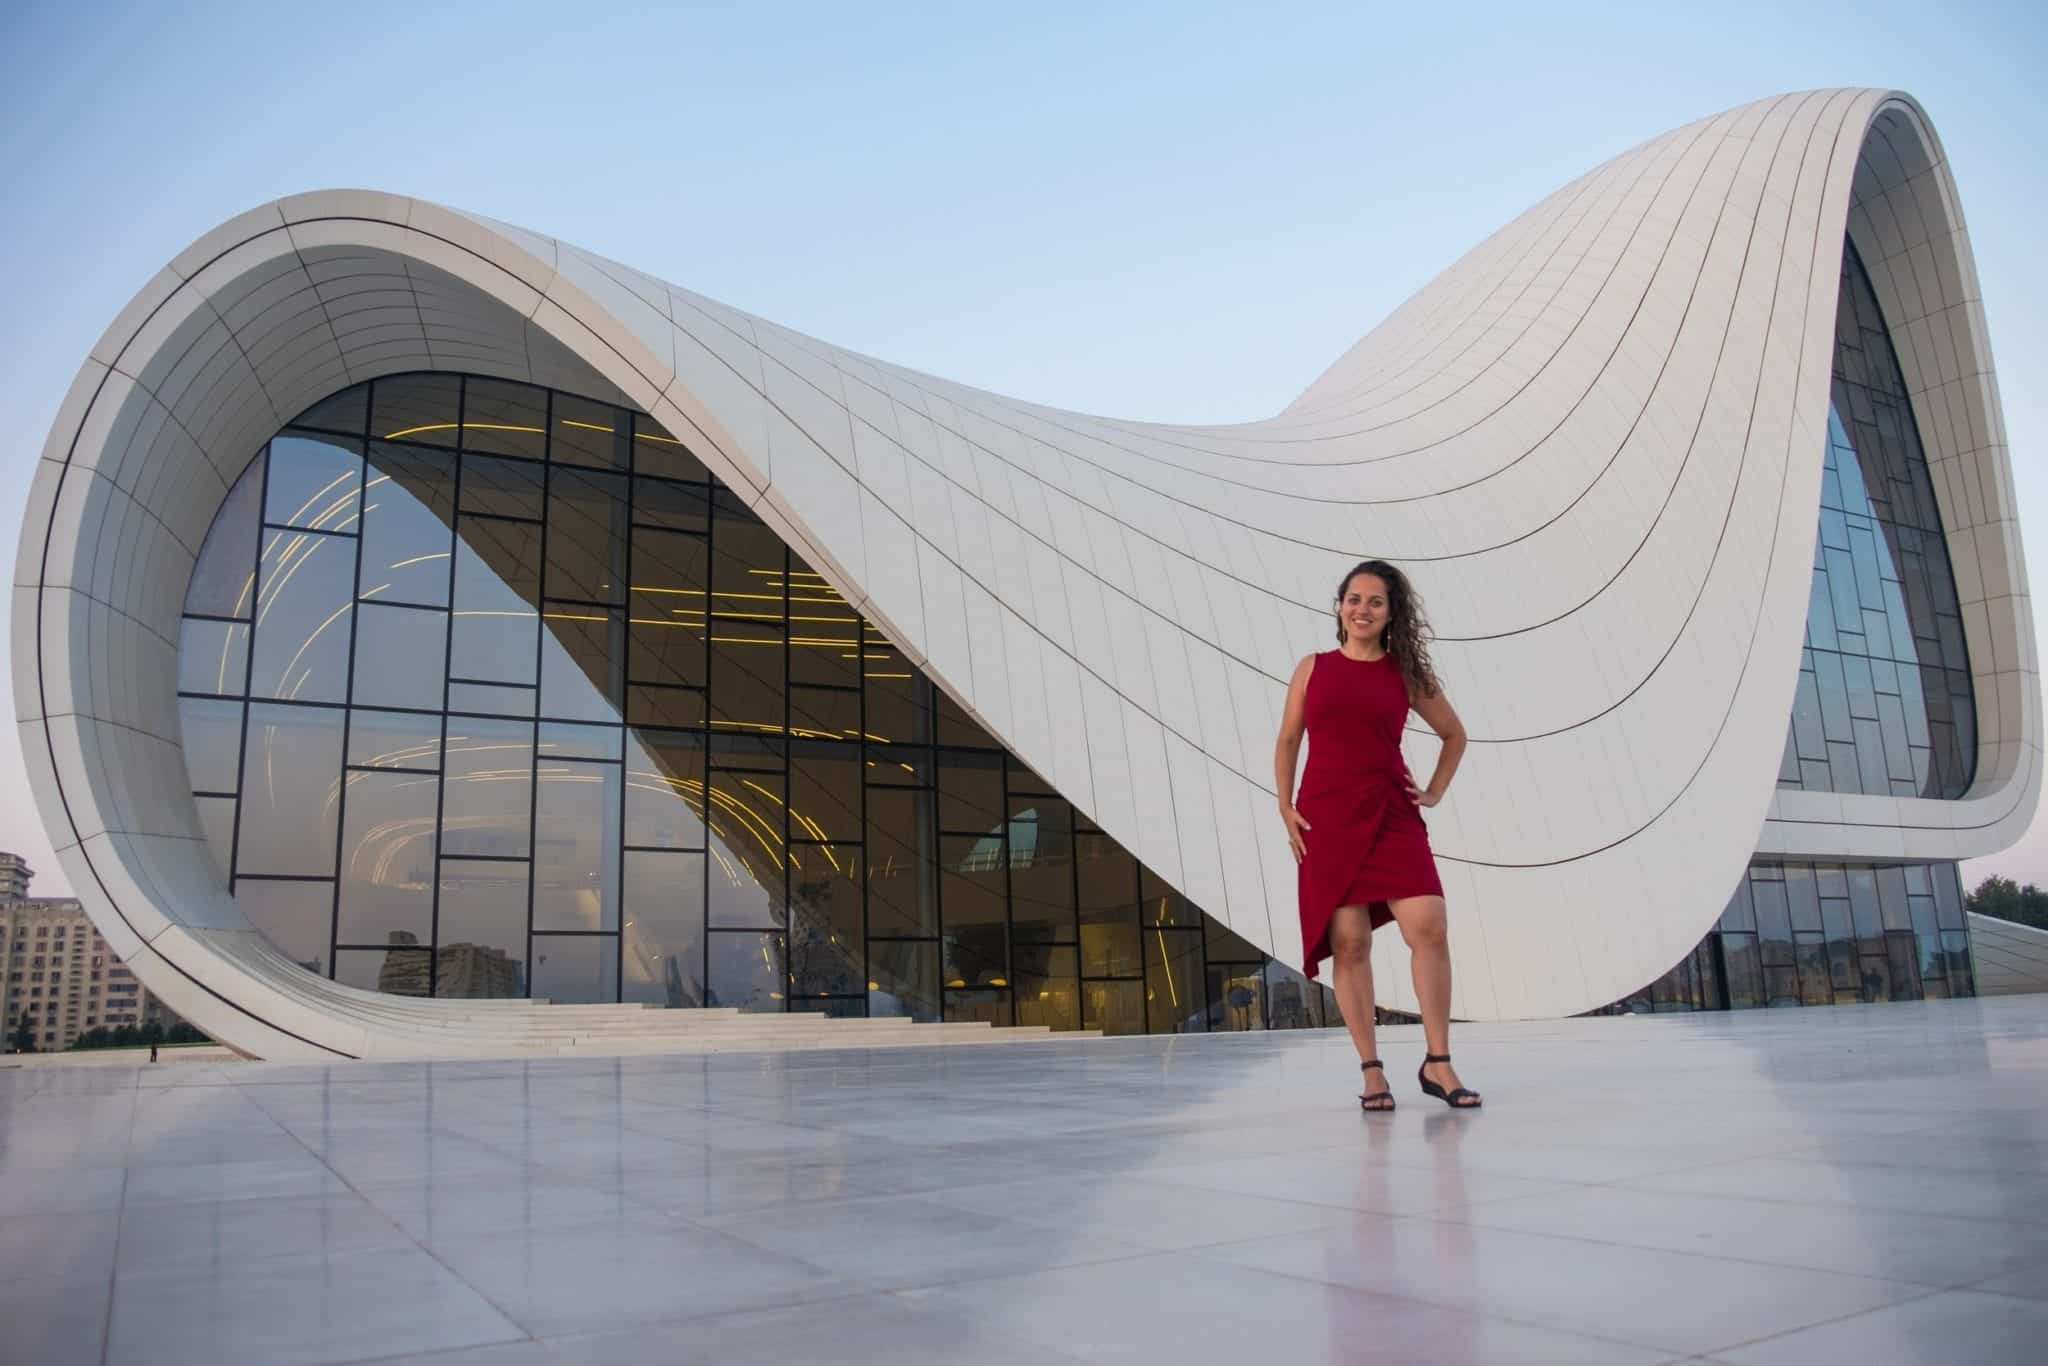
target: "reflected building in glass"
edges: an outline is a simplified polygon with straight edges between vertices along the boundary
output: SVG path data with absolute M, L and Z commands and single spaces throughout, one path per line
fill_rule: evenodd
M 1983 307 L 1950 167 L 1923 109 L 1900 92 L 1847 89 L 1768 98 L 1674 130 L 1590 171 L 1471 250 L 1267 419 L 1219 425 L 1127 421 L 1014 400 L 824 343 L 569 244 L 427 201 L 345 190 L 288 198 L 230 220 L 173 261 L 113 324 L 59 410 L 26 510 L 15 586 L 15 689 L 30 780 L 68 878 L 109 943 L 180 1015 L 256 1057 L 435 1056 L 650 1007 L 1162 1033 L 1331 1025 L 1331 998 L 1297 971 L 1296 867 L 1276 819 L 1270 754 L 1290 666 L 1330 642 L 1329 586 L 1368 554 L 1411 565 L 1437 631 L 1435 658 L 1472 740 L 1453 791 L 1427 818 L 1451 907 L 1455 1015 L 1476 1020 L 1964 996 L 1976 989 L 1956 867 L 2009 846 L 2030 824 L 2042 777 L 2041 693 L 2011 471 Z M 1382 1008 L 1413 1010 L 1405 947 L 1384 933 L 1372 958 Z M 1425 772 L 1438 742 L 1415 722 L 1402 749 Z M 526 999 L 620 1007 L 544 1018 Z

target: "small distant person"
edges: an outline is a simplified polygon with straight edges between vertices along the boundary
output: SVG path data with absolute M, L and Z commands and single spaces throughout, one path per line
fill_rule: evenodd
M 1276 750 L 1276 785 L 1286 834 L 1298 864 L 1305 972 L 1313 980 L 1323 957 L 1334 957 L 1334 989 L 1364 1072 L 1363 1110 L 1389 1112 L 1396 1104 L 1377 1053 L 1370 953 L 1372 932 L 1391 919 L 1411 950 L 1412 972 L 1427 1048 L 1418 1079 L 1423 1093 L 1456 1108 L 1478 1108 L 1482 1097 L 1462 1084 L 1449 1059 L 1450 962 L 1446 934 L 1446 904 L 1421 812 L 1442 800 L 1466 748 L 1466 734 L 1433 669 L 1420 599 L 1401 570 L 1379 559 L 1358 564 L 1340 583 L 1334 609 L 1338 648 L 1301 659 L 1290 682 Z M 1402 758 L 1401 739 L 1411 709 L 1439 735 L 1443 745 L 1429 785 L 1419 788 Z M 1296 806 L 1296 764 L 1304 732 L 1311 744 Z
M 149 1061 L 152 1065 L 158 1062 L 158 1044 L 152 1040 L 149 1047 Z

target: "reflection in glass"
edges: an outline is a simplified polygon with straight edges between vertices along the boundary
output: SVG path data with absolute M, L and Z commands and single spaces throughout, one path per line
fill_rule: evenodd
M 449 682 L 447 692 L 447 708 L 451 712 L 499 716 L 533 717 L 536 712 L 538 692 L 532 685 Z
M 258 608 L 249 688 L 252 696 L 310 702 L 340 702 L 346 700 L 356 560 L 356 538 L 299 531 L 268 531 L 258 572 Z
M 185 612 L 247 620 L 253 611 L 255 591 L 254 573 L 257 551 L 265 459 L 259 455 L 236 481 L 206 535 L 187 590 Z
M 270 881 L 245 877 L 236 878 L 233 893 L 238 910 L 278 950 L 293 961 L 319 975 L 327 976 L 333 911 L 334 885 L 326 881 Z
M 454 494 L 453 459 L 437 452 L 371 443 L 363 525 L 359 590 L 363 598 L 444 607 L 448 604 Z
M 541 532 L 539 526 L 465 516 L 458 522 L 450 672 L 453 677 L 494 682 L 532 684 L 537 682 L 538 574 Z
M 532 939 L 533 969 L 531 979 L 533 996 L 565 1004 L 611 1002 L 618 1000 L 617 952 L 620 940 L 614 935 L 535 934 Z
M 187 617 L 181 623 L 178 665 L 179 692 L 239 696 L 244 693 L 247 675 L 250 628 L 244 624 Z
M 525 722 L 452 716 L 448 719 L 443 793 L 442 846 L 445 853 L 499 858 L 528 856 L 533 790 L 533 724 Z
M 436 994 L 444 997 L 487 998 L 524 996 L 529 867 L 525 862 L 460 859 L 440 862 Z
M 201 796 L 194 798 L 201 828 L 217 868 L 224 880 L 230 875 L 232 867 L 232 852 L 237 806 L 237 800 L 232 797 Z
M 705 845 L 704 812 L 704 751 L 701 737 L 691 733 L 633 732 L 629 741 L 626 779 L 624 840 L 628 846 L 668 849 L 702 849 Z
M 919 1021 L 940 1019 L 941 1005 L 938 983 L 938 945 L 926 941 L 876 941 L 871 948 L 869 972 L 868 1013 L 875 1017 L 908 1016 Z
M 704 903 L 705 855 L 696 853 L 663 853 L 628 851 L 624 857 L 623 931 L 624 999 L 674 1007 L 703 1005 Z
M 375 381 L 372 387 L 370 435 L 381 440 L 400 440 L 445 447 L 456 446 L 461 380 L 453 375 L 423 373 L 389 377 Z
M 708 982 L 706 1005 L 752 1012 L 784 1010 L 785 965 L 783 939 L 781 933 L 726 932 L 712 931 L 708 936 Z
M 462 458 L 460 489 L 460 512 L 539 522 L 544 513 L 545 467 L 536 462 L 468 454 Z
M 358 708 L 351 712 L 348 742 L 348 762 L 351 766 L 424 770 L 439 770 L 442 720 L 439 716 L 377 711 Z
M 704 481 L 710 477 L 704 465 L 688 451 L 687 447 L 654 419 L 643 414 L 635 414 L 633 420 L 633 467 L 638 473 L 659 476 L 670 479 Z
M 264 520 L 271 525 L 346 532 L 355 530 L 363 468 L 362 441 L 325 435 L 289 431 L 274 438 L 269 447 Z
M 708 822 L 713 839 L 708 898 L 709 924 L 714 928 L 780 928 L 784 923 L 786 853 L 783 835 L 781 779 L 762 774 L 712 772 L 707 779 Z
M 1201 933 L 1197 930 L 1150 927 L 1144 932 L 1143 943 L 1147 959 L 1147 1016 L 1150 1033 L 1205 1032 L 1207 1027 L 1206 992 Z
M 617 722 L 623 707 L 625 623 L 620 613 L 599 608 L 551 604 L 544 610 L 541 655 L 541 712 L 550 717 L 596 722 Z
M 1042 1025 L 1055 1029 L 1076 1029 L 1081 1027 L 1079 989 L 1075 948 L 1020 943 L 1014 948 L 1016 1020 L 1019 1025 Z
M 822 841 L 860 841 L 863 831 L 860 751 L 854 746 L 793 740 L 790 751 L 790 834 L 794 838 Z
M 242 719 L 243 705 L 237 701 L 189 698 L 181 698 L 179 704 L 183 750 L 192 788 L 195 792 L 236 793 L 241 760 Z
M 363 603 L 358 613 L 352 702 L 375 707 L 435 710 L 442 705 L 446 665 L 448 615 L 444 611 Z
M 931 937 L 937 933 L 935 836 L 931 793 L 923 790 L 885 790 L 870 788 L 867 794 L 867 848 L 869 860 L 869 933 L 880 937 Z
M 616 469 L 626 469 L 629 464 L 628 441 L 630 430 L 628 414 L 614 407 L 565 394 L 555 396 L 552 458 L 558 463 Z
M 1061 799 L 1011 798 L 1011 843 L 1010 874 L 1013 932 L 1019 942 L 1073 942 L 1076 936 L 1071 807 Z
M 632 651 L 631 676 L 635 681 L 702 686 L 706 672 L 708 545 L 702 538 L 637 528 L 632 534 L 633 579 L 629 605 Z
M 793 993 L 804 996 L 857 994 L 864 990 L 864 920 L 862 890 L 862 851 L 857 845 L 791 845 L 789 856 L 789 966 Z
M 558 469 L 551 474 L 547 498 L 546 596 L 588 602 L 623 603 L 627 595 L 627 482 L 622 476 Z
M 338 709 L 250 704 L 241 791 L 243 798 L 237 873 L 334 877 L 344 714 Z
M 394 934 L 390 949 L 341 948 L 335 951 L 335 980 L 360 989 L 394 995 L 424 997 L 430 994 L 433 955 L 428 948 L 414 946 L 417 942 L 410 934 Z
M 369 385 L 363 384 L 345 390 L 315 404 L 296 417 L 291 425 L 328 430 L 353 435 L 361 435 L 365 430 Z
M 716 619 L 711 626 L 710 707 L 713 727 L 741 732 L 780 734 L 784 730 L 785 644 L 783 627 L 774 623 Z
M 548 762 L 538 765 L 534 826 L 534 929 L 539 930 L 616 930 L 618 922 L 619 766 L 611 763 Z
M 351 772 L 347 777 L 337 913 L 337 940 L 343 944 L 385 943 L 391 931 L 404 931 L 430 943 L 433 919 L 438 781 L 431 774 Z
M 537 460 L 545 457 L 547 442 L 547 392 L 531 386 L 492 379 L 470 378 L 465 387 L 461 443 L 464 450 L 520 456 Z

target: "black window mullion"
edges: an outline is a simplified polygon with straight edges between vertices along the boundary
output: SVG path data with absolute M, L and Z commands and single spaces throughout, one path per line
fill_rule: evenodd
M 454 618 L 457 613 L 456 576 L 461 544 L 461 490 L 463 463 L 460 451 L 461 391 L 466 385 L 465 379 L 458 389 L 457 425 L 458 449 L 454 456 L 455 470 L 450 509 L 450 547 L 448 577 L 448 622 L 444 637 L 444 678 L 440 764 L 441 779 L 437 787 L 435 827 L 436 841 L 436 859 L 430 915 L 430 954 L 429 993 L 438 996 L 439 928 L 440 860 L 444 857 L 445 803 L 449 766 L 449 713 L 453 668 Z M 526 969 L 531 973 L 530 945 Z
M 247 809 L 238 797 L 247 758 L 248 732 L 252 708 L 249 696 L 253 679 L 254 637 L 261 606 L 261 571 L 263 544 L 260 521 L 268 490 L 270 443 L 266 440 L 257 457 L 264 462 L 259 484 L 257 514 L 259 522 L 258 534 L 255 538 L 250 581 L 253 589 L 250 606 L 249 637 L 245 650 L 244 675 L 241 690 L 242 720 L 236 770 L 237 808 L 230 848 L 229 887 L 231 895 L 239 877 L 239 858 L 241 829 Z
M 547 518 L 553 463 L 550 457 L 555 423 L 553 418 L 554 390 L 546 390 L 543 446 L 541 521 L 536 599 L 533 605 L 536 615 L 536 654 L 535 658 L 536 716 L 539 710 L 537 691 L 545 656 L 547 633 L 545 605 L 548 570 L 548 533 Z M 528 874 L 526 954 L 529 999 L 535 994 L 532 973 L 534 963 L 535 935 L 533 907 L 537 889 L 537 815 L 540 781 L 538 747 L 538 721 L 533 723 L 530 765 Z
M 337 828 L 334 859 L 334 890 L 330 910 L 330 975 L 338 972 L 339 922 L 339 895 L 341 883 L 342 856 L 347 833 L 346 814 L 349 801 L 348 754 L 353 705 L 354 663 L 359 638 L 362 537 L 367 485 L 367 441 L 358 442 L 357 530 L 350 586 L 349 639 L 345 669 L 341 754 L 343 761 L 337 796 Z M 430 956 L 430 996 L 432 962 Z M 254 654 L 252 637 L 251 659 Z

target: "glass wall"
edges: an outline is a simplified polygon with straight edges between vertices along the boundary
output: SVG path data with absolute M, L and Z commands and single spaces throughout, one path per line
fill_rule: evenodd
M 1193 908 L 964 715 L 674 438 L 644 415 L 529 386 L 436 373 L 383 379 L 324 400 L 273 439 L 242 476 L 208 535 L 188 596 L 180 663 L 184 737 L 196 802 L 239 905 L 280 948 L 312 970 L 370 990 L 449 997 L 518 996 L 1035 1024 L 1123 1033 L 1302 1027 L 1337 1022 L 1331 997 Z
M 1959 604 L 1928 464 L 1887 326 L 1859 256 L 1845 239 L 1838 302 L 1834 371 L 1805 649 L 1778 783 L 1783 788 L 1953 800 L 1965 793 L 1975 770 L 1975 709 Z M 1974 995 L 1958 869 L 1954 863 L 1854 865 L 1761 861 L 1750 866 L 1713 932 L 1669 973 L 1619 1005 L 1638 1010 L 1685 1010 L 1905 1000 Z
M 1958 598 L 1929 470 L 1902 375 L 1872 288 L 1854 249 L 1845 243 L 1838 307 L 1834 374 L 1805 650 L 1778 784 L 1787 788 L 1954 800 L 1966 791 L 1974 771 L 1976 739 L 1974 702 Z
M 1753 863 L 1728 903 L 1715 930 L 1672 971 L 1622 1003 L 1637 1011 L 1724 1009 L 1916 1000 L 1974 995 L 1962 890 L 1956 864 L 1834 864 L 1799 862 Z

